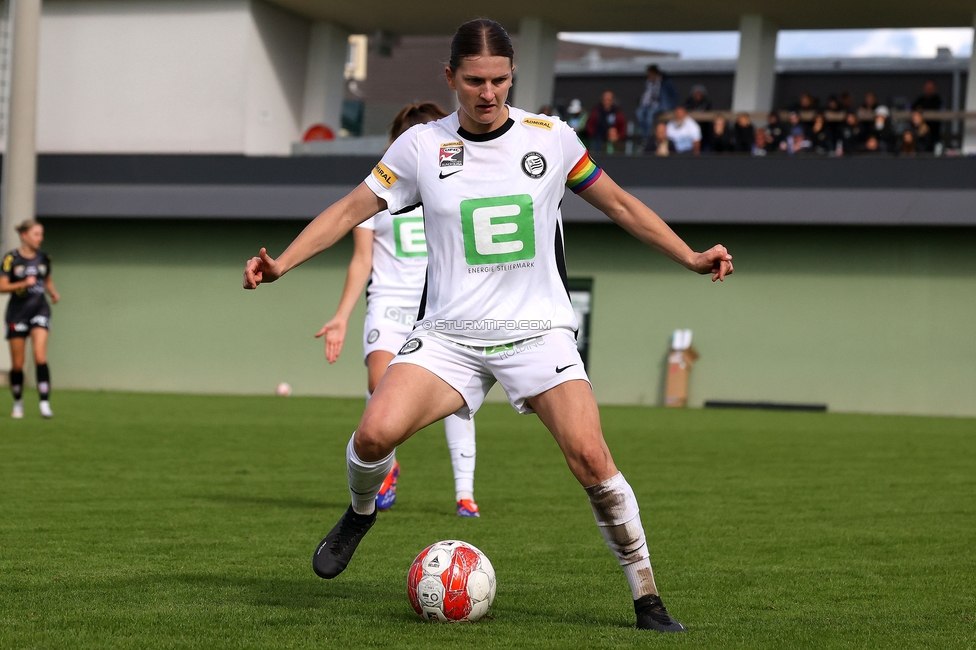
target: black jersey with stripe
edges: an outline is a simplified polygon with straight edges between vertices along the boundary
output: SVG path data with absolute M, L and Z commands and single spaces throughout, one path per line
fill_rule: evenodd
M 6 312 L 6 321 L 11 322 L 16 321 L 47 308 L 48 306 L 45 296 L 45 280 L 51 273 L 51 259 L 46 253 L 38 251 L 35 256 L 28 258 L 23 257 L 18 250 L 14 250 L 4 255 L 0 271 L 11 283 L 20 282 L 31 276 L 37 277 L 37 282 L 31 287 L 24 287 L 11 293 Z

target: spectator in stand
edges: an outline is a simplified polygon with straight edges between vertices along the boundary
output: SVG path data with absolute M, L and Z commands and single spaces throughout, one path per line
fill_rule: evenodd
M 544 105 L 539 109 L 538 114 L 549 116 L 553 116 L 553 107 L 550 105 Z
M 916 140 L 913 131 L 909 129 L 903 132 L 901 142 L 901 147 L 899 153 L 900 155 L 909 156 L 914 156 L 917 152 Z
M 840 140 L 843 154 L 849 155 L 862 150 L 864 139 L 864 131 L 857 117 L 857 114 L 853 112 L 848 112 L 840 132 Z
M 814 119 L 810 132 L 810 147 L 814 153 L 824 155 L 833 152 L 834 148 L 834 142 L 823 113 L 817 113 Z
M 925 122 L 921 110 L 916 109 L 912 111 L 910 121 L 910 126 L 907 132 L 911 132 L 913 136 L 914 151 L 925 153 L 932 153 L 934 149 L 934 138 L 929 123 Z
M 857 112 L 859 120 L 862 122 L 863 126 L 867 128 L 874 119 L 876 110 L 878 106 L 878 102 L 875 93 L 869 91 L 865 94 L 864 101 Z
M 798 113 L 792 111 L 789 115 L 789 132 L 783 146 L 789 155 L 800 153 L 809 148 L 810 142 L 807 137 L 806 130 L 801 122 Z
M 713 122 L 712 127 L 709 133 L 703 137 L 703 150 L 708 152 L 723 153 L 733 151 L 732 139 L 729 131 L 727 121 L 724 116 L 717 116 Z
M 578 133 L 585 130 L 586 120 L 580 99 L 572 99 L 568 105 L 565 117 L 566 123 Z
M 702 135 L 701 130 L 697 122 L 688 116 L 686 109 L 682 106 L 677 106 L 674 110 L 674 119 L 667 123 L 666 132 L 668 139 L 674 144 L 675 152 L 679 154 L 687 154 L 698 155 L 700 151 Z
M 865 141 L 863 146 L 862 153 L 873 154 L 883 153 L 880 148 L 880 144 L 876 136 L 872 135 L 868 135 Z
M 827 122 L 827 128 L 830 133 L 832 140 L 836 143 L 840 138 L 840 132 L 846 112 L 842 110 L 839 100 L 836 95 L 831 95 L 828 99 L 824 115 Z
M 641 129 L 641 136 L 645 139 L 649 137 L 652 126 L 660 113 L 672 111 L 681 101 L 676 88 L 670 78 L 664 75 L 656 65 L 649 65 L 646 71 L 647 77 L 643 93 L 639 99 L 636 117 Z
M 733 150 L 739 152 L 751 152 L 755 139 L 755 130 L 747 113 L 739 113 L 736 118 L 736 123 L 732 132 L 732 140 Z
M 780 121 L 778 113 L 774 111 L 770 113 L 767 119 L 767 128 L 770 144 L 773 148 L 778 150 L 785 139 L 786 135 L 783 126 Z
M 804 127 L 808 132 L 816 113 L 819 109 L 819 102 L 816 97 L 809 93 L 804 93 L 800 96 L 798 104 L 795 104 L 792 110 L 798 113 L 800 121 Z
M 590 140 L 590 149 L 596 151 L 606 151 L 610 142 L 610 148 L 614 148 L 619 140 L 622 133 L 626 133 L 626 117 L 617 105 L 612 91 L 605 91 L 601 97 L 601 102 L 594 107 L 590 112 L 586 127 Z
M 868 130 L 868 134 L 873 135 L 879 140 L 879 148 L 883 151 L 890 152 L 895 151 L 896 134 L 890 123 L 890 114 L 887 106 L 877 106 L 875 113 L 875 117 Z
M 701 111 L 708 111 L 712 110 L 712 103 L 708 97 L 706 87 L 700 84 L 697 84 L 692 87 L 690 96 L 684 103 L 685 108 L 690 112 Z
M 645 148 L 645 152 L 652 152 L 657 156 L 664 157 L 675 153 L 674 144 L 667 138 L 667 125 L 663 122 L 656 122 L 653 139 L 649 140 L 648 144 Z
M 944 109 L 944 105 L 941 96 L 937 93 L 937 88 L 934 81 L 929 80 L 924 83 L 923 90 L 923 94 L 916 99 L 911 106 L 912 110 L 933 111 L 939 111 Z M 927 123 L 931 132 L 931 138 L 933 145 L 941 141 L 941 122 L 937 120 L 929 120 Z
M 852 96 L 849 92 L 845 91 L 840 94 L 838 99 L 839 105 L 842 112 L 846 113 L 851 111 L 853 107 L 853 100 Z
M 766 130 L 761 128 L 755 130 L 755 140 L 751 152 L 753 156 L 765 156 L 768 152 L 773 150 Z

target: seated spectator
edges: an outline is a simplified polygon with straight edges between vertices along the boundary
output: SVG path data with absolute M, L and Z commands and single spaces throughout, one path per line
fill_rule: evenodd
M 712 111 L 712 103 L 708 97 L 706 87 L 700 84 L 697 84 L 692 87 L 690 96 L 684 103 L 685 108 L 690 112 L 701 111 Z M 699 123 L 702 133 L 703 143 L 708 141 L 711 134 L 712 126 L 710 122 L 704 121 Z
M 549 116 L 553 116 L 553 107 L 547 104 L 539 108 L 538 114 Z
M 711 132 L 703 137 L 703 150 L 718 153 L 726 153 L 734 150 L 726 119 L 724 116 L 717 116 L 713 122 Z
M 657 156 L 663 157 L 675 153 L 674 144 L 668 139 L 667 132 L 667 125 L 663 122 L 658 122 L 655 126 L 653 137 L 645 147 L 645 152 L 652 152 Z
M 822 155 L 830 153 L 834 151 L 834 142 L 827 124 L 824 114 L 818 112 L 814 119 L 809 138 L 813 152 Z
M 676 153 L 698 155 L 700 151 L 702 137 L 700 128 L 696 121 L 689 117 L 686 110 L 683 106 L 677 106 L 674 111 L 674 119 L 667 123 L 666 132 L 668 139 L 673 142 Z
M 909 129 L 903 132 L 899 154 L 905 156 L 914 156 L 917 152 L 915 136 L 912 130 Z
M 859 119 L 866 128 L 872 120 L 873 121 L 878 104 L 878 100 L 874 92 L 867 92 L 864 97 L 864 101 L 857 112 Z
M 608 153 L 623 152 L 623 145 L 621 133 L 616 126 L 612 127 L 608 128 L 607 132 L 605 148 L 604 150 Z
M 620 133 L 626 130 L 626 117 L 617 105 L 613 91 L 605 91 L 601 97 L 601 102 L 592 109 L 587 122 L 586 129 L 590 139 L 590 149 L 597 151 L 604 151 L 607 147 L 611 127 L 615 130 L 614 136 L 619 141 Z
M 857 117 L 857 114 L 853 112 L 848 112 L 840 132 L 841 153 L 849 155 L 861 150 L 864 140 L 864 131 Z
M 867 133 L 876 137 L 879 142 L 879 146 L 882 151 L 895 151 L 895 146 L 896 134 L 891 126 L 889 116 L 890 114 L 888 108 L 884 106 L 877 106 L 875 114 L 875 118 L 868 128 Z
M 807 137 L 806 130 L 801 122 L 798 114 L 794 111 L 789 113 L 789 131 L 786 139 L 781 147 L 790 155 L 801 153 L 810 147 L 810 142 Z
M 700 84 L 697 84 L 692 87 L 690 96 L 684 103 L 685 108 L 690 112 L 699 111 L 708 111 L 712 110 L 712 103 L 708 97 L 706 87 Z
M 781 144 L 785 139 L 786 135 L 783 126 L 780 121 L 778 113 L 771 111 L 767 119 L 767 130 L 771 146 L 776 149 L 779 149 Z
M 755 139 L 755 131 L 748 114 L 744 113 L 739 113 L 736 119 L 736 123 L 733 129 L 732 136 L 732 142 L 733 150 L 739 152 L 751 152 Z
M 922 111 L 917 109 L 912 111 L 910 121 L 910 127 L 908 131 L 912 132 L 913 138 L 913 143 L 916 151 L 924 153 L 932 153 L 934 150 L 934 137 L 929 123 L 925 122 L 923 116 Z
M 751 152 L 753 156 L 765 156 L 769 151 L 773 151 L 769 137 L 766 130 L 761 128 L 755 130 L 755 140 L 753 144 Z
M 923 86 L 923 94 L 918 97 L 911 105 L 912 110 L 933 111 L 939 111 L 944 109 L 944 105 L 941 97 L 937 92 L 937 88 L 934 81 L 928 79 Z M 941 141 L 941 122 L 937 120 L 930 120 L 927 123 L 931 132 L 931 139 L 932 145 Z
M 880 148 L 879 142 L 876 136 L 869 134 L 865 140 L 861 153 L 874 154 L 883 153 Z

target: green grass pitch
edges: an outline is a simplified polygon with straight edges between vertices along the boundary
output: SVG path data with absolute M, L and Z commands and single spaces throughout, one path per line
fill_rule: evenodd
M 370 531 L 346 573 L 329 583 L 318 579 L 309 568 L 313 549 L 347 505 L 343 449 L 364 407 L 361 400 L 60 392 L 55 395 L 56 420 L 41 421 L 30 398 L 25 420 L 0 419 L 0 648 L 617 648 L 640 647 L 752 648 L 976 648 L 976 420 L 822 414 L 602 408 L 604 429 L 617 463 L 636 490 L 660 588 L 672 613 L 689 627 L 689 634 L 667 636 L 636 631 L 627 582 L 594 525 L 584 493 L 569 473 L 555 444 L 534 416 L 518 416 L 506 405 L 488 405 L 479 413 L 476 494 L 484 516 L 474 521 L 455 517 L 449 460 L 441 424 L 420 433 L 401 448 L 400 502 Z M 404 577 L 413 558 L 426 544 L 457 537 L 481 547 L 497 568 L 498 588 L 490 619 L 471 625 L 446 626 L 421 622 L 407 603 Z

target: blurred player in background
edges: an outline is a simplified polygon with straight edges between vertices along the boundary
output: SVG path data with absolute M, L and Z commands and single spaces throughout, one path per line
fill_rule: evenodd
M 564 454 L 567 464 L 587 495 L 599 529 L 630 583 L 638 628 L 666 632 L 684 632 L 684 626 L 670 616 L 659 597 L 635 494 L 615 465 L 602 433 L 598 408 L 574 339 L 578 325 L 567 291 L 560 205 L 567 187 L 644 242 L 692 271 L 720 280 L 733 271 L 731 255 L 719 244 L 701 254 L 693 251 L 649 208 L 615 184 L 592 160 L 572 129 L 560 120 L 528 113 L 505 104 L 512 84 L 514 53 L 510 38 L 498 23 L 481 18 L 461 25 L 452 42 L 446 82 L 457 95 L 460 110 L 445 118 L 409 129 L 396 140 L 363 183 L 316 218 L 276 260 L 263 249 L 245 265 L 244 288 L 270 282 L 338 241 L 348 230 L 385 208 L 395 213 L 423 201 L 428 254 L 427 286 L 415 329 L 386 371 L 346 449 L 351 505 L 316 550 L 312 567 L 322 578 L 334 578 L 346 568 L 357 547 L 376 520 L 375 497 L 394 463 L 394 449 L 423 427 L 454 413 L 470 419 L 496 381 L 502 384 L 514 408 L 522 413 L 537 413 Z M 461 165 L 445 165 L 444 150 L 462 147 Z
M 367 311 L 363 332 L 365 363 L 368 369 L 368 400 L 387 368 L 410 334 L 419 311 L 426 280 L 427 254 L 422 205 L 392 215 L 386 209 L 353 229 L 354 251 L 336 315 L 322 327 L 315 337 L 325 336 L 325 355 L 330 364 L 339 358 L 346 334 L 349 317 L 363 289 L 367 287 Z M 474 420 L 451 415 L 444 419 L 445 431 L 453 468 L 458 516 L 480 517 L 473 493 L 476 448 Z M 390 132 L 391 143 L 410 127 L 446 117 L 446 113 L 434 103 L 405 106 L 394 119 Z M 377 495 L 376 507 L 381 511 L 390 508 L 396 500 L 396 484 L 401 469 L 396 461 Z M 460 155 L 461 148 L 457 148 L 453 155 Z
M 50 418 L 54 416 L 49 402 L 50 390 L 50 375 L 47 363 L 47 344 L 51 311 L 44 294 L 49 293 L 54 304 L 61 298 L 55 288 L 51 275 L 51 264 L 49 256 L 40 250 L 44 235 L 43 225 L 32 219 L 19 224 L 16 228 L 21 240 L 21 246 L 5 255 L 0 270 L 0 293 L 11 293 L 5 314 L 6 336 L 10 346 L 11 366 L 9 383 L 14 400 L 12 418 L 23 418 L 23 399 L 24 367 L 26 352 L 26 340 L 30 336 L 35 361 L 37 386 L 40 396 L 39 410 L 43 417 Z

